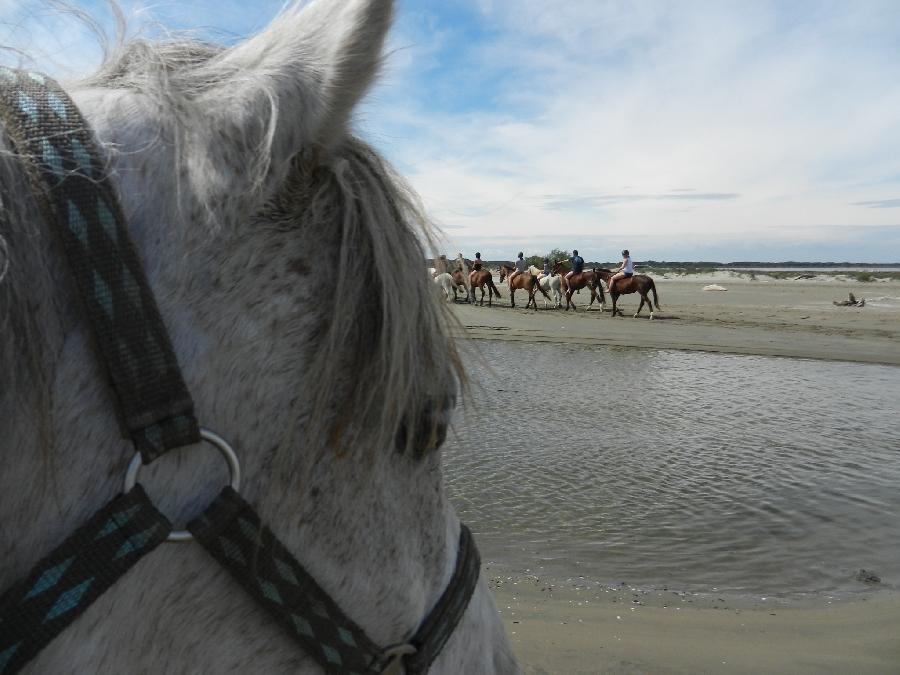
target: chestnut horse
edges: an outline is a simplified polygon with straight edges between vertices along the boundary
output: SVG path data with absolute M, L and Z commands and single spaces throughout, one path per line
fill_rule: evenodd
M 661 310 L 654 281 L 651 277 L 641 274 L 636 274 L 631 277 L 620 278 L 616 279 L 614 289 L 610 291 L 612 302 L 612 316 L 615 317 L 617 311 L 621 315 L 621 310 L 617 310 L 616 305 L 617 298 L 621 295 L 637 292 L 641 297 L 641 302 L 638 309 L 632 317 L 637 318 L 646 302 L 650 310 L 649 319 L 653 319 L 653 308 L 654 304 L 657 310 Z M 594 272 L 609 285 L 609 280 L 615 273 L 607 269 L 595 269 Z M 654 303 L 650 302 L 648 294 L 652 290 Z
M 483 306 L 486 285 L 488 290 L 489 306 L 492 306 L 492 298 L 494 294 L 501 299 L 500 292 L 493 283 L 492 274 L 488 269 L 482 267 L 469 273 L 469 279 L 471 290 L 471 302 L 475 303 L 475 292 L 476 288 L 481 290 L 480 306 Z
M 569 270 L 565 261 L 557 261 L 553 267 L 553 273 L 561 275 L 561 280 L 566 301 L 566 311 L 571 306 L 572 310 L 577 310 L 574 302 L 572 296 L 574 292 L 586 287 L 591 291 L 591 298 L 588 310 L 599 297 L 602 312 L 602 307 L 605 303 L 605 297 L 600 280 L 595 271 L 585 271 L 573 275 L 567 279 L 566 276 Z
M 456 269 L 451 272 L 451 276 L 454 284 L 453 293 L 454 291 L 454 300 L 457 300 L 457 290 L 465 292 L 466 296 L 465 301 L 469 302 L 468 294 L 468 290 L 466 287 L 465 278 L 466 280 L 465 274 L 462 269 Z
M 512 283 L 508 282 L 510 293 L 511 307 L 515 307 L 514 298 L 515 290 L 520 289 L 525 290 L 529 295 L 529 299 L 526 305 L 526 309 L 533 304 L 536 310 L 535 292 L 539 290 L 545 296 L 548 301 L 551 301 L 549 297 L 538 282 L 537 276 L 529 271 L 526 271 L 516 276 Z M 501 264 L 499 281 L 502 282 L 510 277 L 516 268 L 507 264 Z

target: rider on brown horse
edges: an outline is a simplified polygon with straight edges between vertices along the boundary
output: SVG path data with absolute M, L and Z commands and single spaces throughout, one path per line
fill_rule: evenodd
M 523 252 L 519 252 L 518 257 L 515 263 L 515 270 L 510 276 L 507 283 L 511 285 L 515 278 L 526 271 L 528 267 L 526 262 L 523 256 Z
M 631 278 L 634 274 L 634 268 L 629 251 L 626 249 L 622 251 L 623 260 L 619 267 L 607 283 L 610 294 L 613 292 L 613 285 L 617 279 L 626 278 Z
M 582 259 L 582 271 L 577 274 L 569 270 L 561 280 L 561 284 L 566 300 L 566 309 L 576 308 L 572 298 L 574 293 L 583 288 L 589 288 L 591 295 L 590 308 L 596 300 L 601 304 L 601 308 L 605 301 L 600 278 L 595 271 L 584 271 Z M 561 275 L 565 270 L 566 262 L 561 260 L 554 263 L 553 272 Z
M 475 274 L 482 270 L 483 264 L 480 252 L 476 252 L 474 261 L 473 261 L 469 270 L 469 285 L 473 290 L 476 285 L 476 277 L 481 278 L 481 275 Z M 474 300 L 474 289 L 473 291 L 473 302 Z
M 579 255 L 577 250 L 573 250 L 573 256 L 569 259 L 573 269 L 567 273 L 565 277 L 567 283 L 573 275 L 582 273 L 584 265 L 584 259 Z

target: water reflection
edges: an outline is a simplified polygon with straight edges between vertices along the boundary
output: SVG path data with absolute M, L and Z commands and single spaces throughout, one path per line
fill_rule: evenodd
M 878 570 L 887 588 L 900 582 L 900 538 L 896 537 L 900 503 L 900 459 L 892 408 L 900 398 L 900 370 L 891 367 L 685 352 L 582 347 L 567 345 L 486 342 L 479 345 L 487 367 L 472 367 L 476 395 L 458 434 L 444 449 L 448 488 L 461 516 L 478 534 L 484 557 L 517 572 L 542 566 L 544 575 L 561 580 L 579 574 L 608 584 L 624 580 L 644 586 L 773 594 L 855 590 L 862 585 L 853 579 L 858 568 Z

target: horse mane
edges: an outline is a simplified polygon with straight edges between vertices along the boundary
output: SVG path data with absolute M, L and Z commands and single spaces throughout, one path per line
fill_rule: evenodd
M 436 250 L 436 236 L 416 195 L 376 151 L 349 133 L 325 154 L 317 151 L 296 156 L 281 187 L 254 206 L 255 215 L 291 217 L 299 232 L 326 231 L 341 237 L 329 312 L 322 312 L 319 331 L 311 338 L 307 389 L 313 392 L 314 407 L 305 432 L 304 444 L 329 444 L 337 449 L 364 442 L 367 449 L 392 446 L 402 425 L 419 429 L 429 401 L 444 397 L 457 386 L 448 376 L 465 385 L 461 361 L 444 328 L 457 323 L 447 307 L 435 298 L 424 268 L 415 283 L 397 271 L 408 267 L 408 260 L 424 260 L 426 247 Z M 0 389 L 0 414 L 11 412 L 6 403 L 22 396 L 16 384 L 38 391 L 36 407 L 49 409 L 53 365 L 47 356 L 41 321 L 50 319 L 50 309 L 37 316 L 31 309 L 35 303 L 55 305 L 52 273 L 40 271 L 50 257 L 46 249 L 49 229 L 33 208 L 27 211 L 15 203 L 29 189 L 18 162 L 0 141 L 0 295 L 0 370 L 5 378 L 18 368 L 18 377 L 10 377 Z M 185 137 L 204 120 L 179 118 L 182 102 L 232 73 L 216 71 L 216 58 L 225 48 L 193 40 L 152 41 L 120 39 L 96 72 L 72 86 L 133 90 L 152 95 L 176 121 L 175 156 L 184 162 Z M 256 187 L 270 174 L 272 153 L 271 135 L 266 133 L 246 169 Z M 201 193 L 199 203 L 207 210 L 193 226 L 208 227 L 211 238 L 223 224 Z M 278 116 L 292 114 L 273 103 L 264 122 L 274 128 Z M 416 435 L 406 434 L 408 446 Z

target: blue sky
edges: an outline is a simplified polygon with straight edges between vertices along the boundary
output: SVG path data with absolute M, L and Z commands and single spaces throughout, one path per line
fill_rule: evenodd
M 356 130 L 381 150 L 408 178 L 445 234 L 447 253 L 480 251 L 488 258 L 512 258 L 518 250 L 540 253 L 554 247 L 577 248 L 590 259 L 612 260 L 624 246 L 640 259 L 900 261 L 900 2 L 760 1 L 659 2 L 586 0 L 398 0 L 398 19 L 389 41 L 391 53 L 384 76 L 357 114 Z M 93 40 L 71 22 L 53 16 L 38 0 L 0 0 L 0 43 L 26 48 L 44 68 L 58 72 L 89 70 L 99 59 Z M 134 30 L 152 19 L 173 29 L 200 28 L 200 36 L 231 42 L 264 26 L 283 4 L 279 1 L 123 2 Z M 98 0 L 72 2 L 108 24 L 108 12 Z

